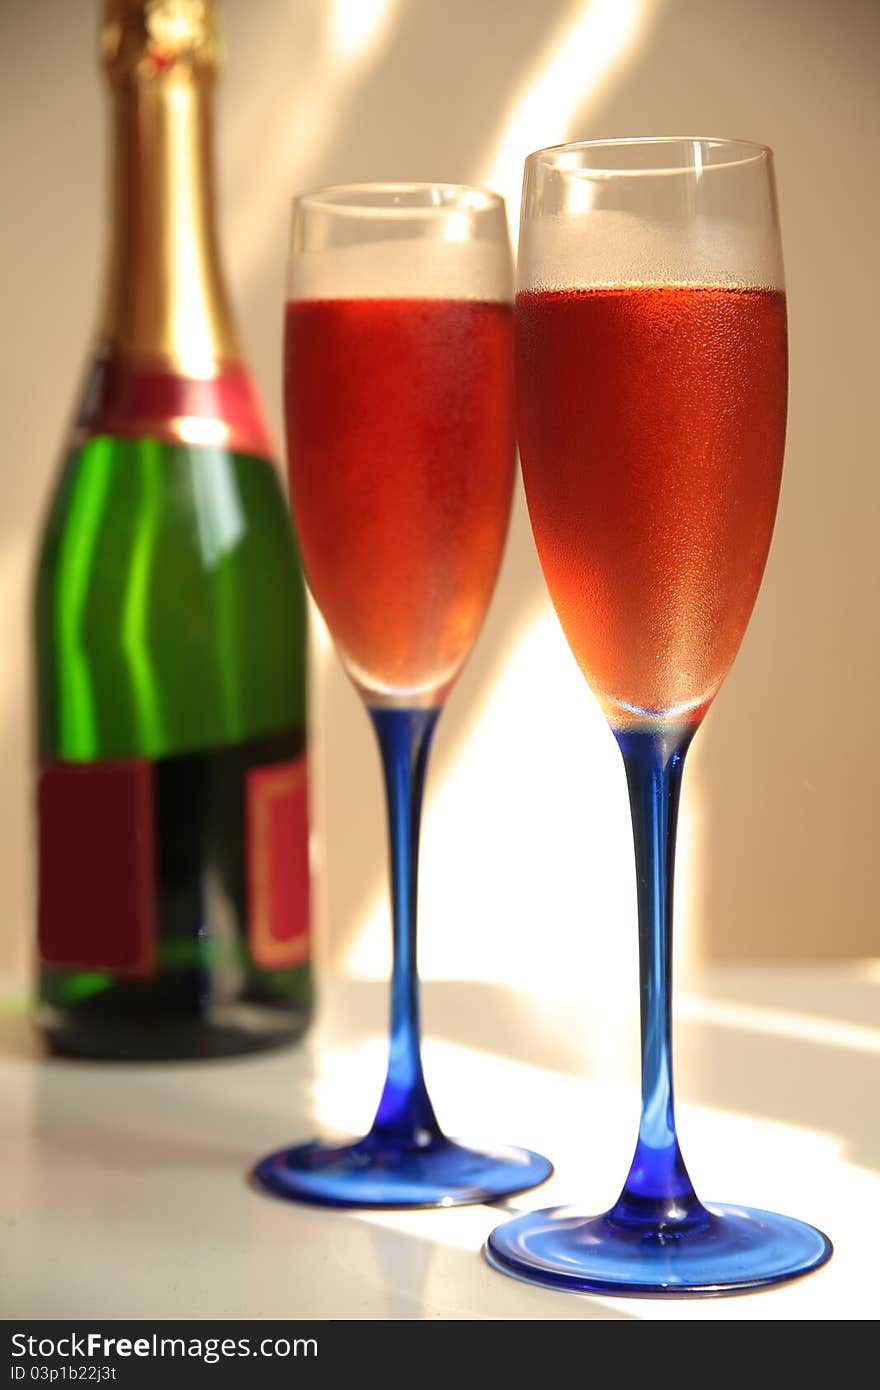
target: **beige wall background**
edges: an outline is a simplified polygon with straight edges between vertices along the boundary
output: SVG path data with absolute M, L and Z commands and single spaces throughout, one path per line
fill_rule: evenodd
M 781 510 L 765 584 L 738 662 L 693 748 L 685 783 L 677 913 L 680 961 L 878 955 L 876 710 L 880 707 L 876 365 L 880 4 L 875 0 L 226 0 L 221 6 L 229 55 L 217 126 L 224 256 L 250 354 L 281 439 L 279 373 L 283 274 L 289 196 L 307 186 L 354 179 L 427 179 L 491 183 L 507 196 L 515 220 L 523 156 L 544 143 L 619 135 L 724 134 L 772 143 L 777 159 L 790 304 L 792 367 L 789 441 Z M 431 772 L 422 852 L 422 970 L 428 976 L 537 986 L 563 974 L 576 985 L 635 967 L 634 888 L 626 797 L 618 753 L 554 623 L 519 496 L 504 567 L 486 630 L 440 725 Z M 0 967 L 25 970 L 29 954 L 32 854 L 29 796 L 28 596 L 34 543 L 80 374 L 99 293 L 104 240 L 105 106 L 95 61 L 98 0 L 1 0 L 4 110 L 2 256 L 6 285 L 2 357 L 4 452 L 0 548 L 0 893 Z M 313 658 L 314 813 L 319 836 L 318 947 L 321 960 L 373 977 L 387 969 L 384 823 L 378 762 L 367 721 L 316 621 Z

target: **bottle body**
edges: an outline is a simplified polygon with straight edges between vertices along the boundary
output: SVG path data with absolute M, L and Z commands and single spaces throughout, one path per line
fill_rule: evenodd
M 207 1056 L 253 1050 L 293 1039 L 310 1016 L 305 594 L 296 543 L 256 395 L 239 350 L 219 268 L 211 186 L 210 101 L 215 55 L 210 4 L 193 13 L 193 33 L 159 24 L 163 7 L 110 0 L 104 48 L 114 92 L 113 228 L 106 310 L 74 431 L 41 539 L 34 606 L 38 747 L 37 775 L 39 999 L 36 1020 L 57 1050 L 119 1058 Z
M 82 419 L 47 520 L 38 569 L 35 630 L 40 771 L 38 780 L 39 866 L 40 1023 L 58 1048 L 97 1055 L 148 1056 L 216 1054 L 278 1043 L 301 1032 L 309 1012 L 307 794 L 305 768 L 305 604 L 299 561 L 277 472 L 265 456 L 260 418 L 239 408 L 237 426 L 224 421 L 223 378 L 190 386 L 180 375 L 154 373 L 191 413 L 163 419 L 155 402 L 152 420 L 124 419 L 137 387 L 131 379 L 119 405 L 91 385 L 90 418 Z M 178 436 L 182 419 L 185 432 L 217 443 L 190 443 Z M 247 376 L 238 368 L 238 398 L 247 401 Z M 107 379 L 106 364 L 100 361 L 93 376 Z

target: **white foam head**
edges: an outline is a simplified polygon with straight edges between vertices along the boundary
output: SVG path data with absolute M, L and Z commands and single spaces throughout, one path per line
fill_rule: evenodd
M 735 287 L 783 288 L 784 278 L 779 239 L 755 238 L 753 228 L 738 220 L 697 215 L 685 225 L 648 219 L 625 211 L 601 209 L 576 218 L 557 216 L 531 222 L 521 240 L 517 279 L 517 289 L 553 289 L 651 285 L 713 285 Z
M 421 298 L 507 301 L 513 296 L 513 270 L 503 201 L 498 195 L 459 185 L 401 184 L 343 186 L 300 196 L 294 203 L 292 244 L 288 267 L 287 295 L 294 300 L 340 298 Z
M 289 300 L 348 298 L 397 298 L 464 299 L 484 301 L 508 301 L 512 297 L 513 273 L 509 248 L 489 242 L 412 238 L 295 252 L 289 259 L 287 285 Z
M 537 151 L 526 160 L 517 282 L 518 289 L 552 289 L 669 284 L 783 288 L 784 280 L 771 150 L 749 142 L 687 137 L 586 142 Z

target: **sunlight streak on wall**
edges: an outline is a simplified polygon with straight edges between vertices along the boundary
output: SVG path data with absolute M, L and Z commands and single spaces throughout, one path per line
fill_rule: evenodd
M 328 15 L 328 24 L 331 52 L 339 62 L 349 66 L 367 61 L 379 44 L 388 25 L 395 0 L 332 0 Z
M 425 979 L 469 979 L 518 988 L 583 1002 L 583 1045 L 595 1066 L 604 1071 L 635 1055 L 638 1021 L 636 910 L 632 839 L 623 764 L 602 714 L 570 654 L 549 603 L 513 638 L 499 673 L 452 758 L 429 774 L 421 849 L 419 963 Z M 388 892 L 384 886 L 366 907 L 340 967 L 358 978 L 385 979 L 390 967 Z M 698 806 L 685 794 L 680 821 L 680 885 L 676 905 L 676 961 L 682 980 L 688 977 L 693 936 L 690 879 Z M 547 866 L 539 877 L 529 870 L 535 864 Z M 474 829 L 485 822 L 484 836 Z
M 546 145 L 563 143 L 570 138 L 589 138 L 589 130 L 570 131 L 573 119 L 590 103 L 594 103 L 645 39 L 647 30 L 662 0 L 585 0 L 572 20 L 551 38 L 507 113 L 501 135 L 481 181 L 505 196 L 514 245 L 518 223 L 523 161 L 529 153 Z
M 326 10 L 323 46 L 304 79 L 292 59 L 292 99 L 264 135 L 256 158 L 252 149 L 240 175 L 241 192 L 232 226 L 231 242 L 240 279 L 245 282 L 255 274 L 268 246 L 279 233 L 279 222 L 274 210 L 279 200 L 278 178 L 290 170 L 290 183 L 281 189 L 285 200 L 313 184 L 321 159 L 329 149 L 354 91 L 380 55 L 393 25 L 399 0 L 333 0 Z
M 573 661 L 549 602 L 513 638 L 498 676 L 466 732 L 455 757 L 429 774 L 421 850 L 420 968 L 427 979 L 473 978 L 516 986 L 527 975 L 534 988 L 556 994 L 579 993 L 582 976 L 632 971 L 635 964 L 635 891 L 632 842 L 625 779 L 621 759 L 599 707 Z M 389 967 L 387 890 L 384 886 L 366 910 L 342 966 L 357 977 L 383 979 Z M 692 931 L 689 884 L 697 811 L 686 781 L 679 826 L 679 888 L 676 905 L 677 961 L 686 967 Z M 492 823 L 485 836 L 462 834 L 463 805 L 476 825 L 483 812 Z M 544 863 L 549 869 L 539 886 L 525 873 L 517 887 L 517 864 Z M 515 897 L 518 911 L 498 920 L 507 894 Z
M 494 682 L 476 710 L 455 754 L 444 758 L 440 733 L 429 782 L 421 852 L 420 967 L 427 978 L 482 980 L 515 987 L 527 979 L 536 987 L 583 997 L 585 1007 L 618 990 L 621 1006 L 611 1022 L 589 1029 L 587 1045 L 595 1059 L 631 1051 L 637 1021 L 635 896 L 631 835 L 623 769 L 604 720 L 572 660 L 546 597 L 536 618 L 512 634 Z M 552 37 L 507 109 L 483 181 L 505 194 L 511 216 L 516 216 L 523 159 L 532 148 L 568 138 L 572 121 L 601 93 L 642 42 L 659 0 L 587 0 Z M 393 21 L 391 3 L 360 5 L 338 0 L 327 15 L 326 42 L 334 82 L 344 85 L 353 66 L 368 65 Z M 388 898 L 384 863 L 376 865 L 376 890 L 364 904 L 344 952 L 331 929 L 330 960 L 361 978 L 386 979 L 390 966 Z M 677 905 L 677 961 L 688 963 L 690 946 L 688 872 L 693 855 L 693 808 L 686 797 L 680 824 L 680 888 Z M 337 660 L 323 624 L 314 626 L 313 709 L 320 715 L 328 682 L 338 678 Z M 332 109 L 327 92 L 322 92 L 309 143 L 315 149 L 326 139 Z M 314 813 L 321 825 L 322 737 L 318 729 Z M 516 865 L 547 865 L 539 880 L 525 872 L 518 891 Z M 319 881 L 318 921 L 323 922 L 327 883 Z M 483 806 L 492 833 L 479 835 L 480 811 Z M 536 712 L 532 728 L 523 723 L 527 707 Z

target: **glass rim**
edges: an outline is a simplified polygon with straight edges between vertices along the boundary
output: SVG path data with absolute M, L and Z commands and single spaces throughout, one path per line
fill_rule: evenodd
M 422 219 L 446 216 L 456 213 L 478 214 L 504 208 L 504 196 L 484 187 L 455 183 L 423 181 L 367 181 L 324 186 L 297 194 L 291 202 L 294 212 L 300 209 L 344 216 L 384 219 Z M 401 203 L 365 202 L 365 195 L 389 195 L 424 194 L 429 192 L 450 196 L 448 202 Z
M 694 174 L 694 165 L 672 164 L 660 167 L 646 167 L 634 168 L 611 164 L 574 166 L 567 168 L 559 162 L 560 156 L 591 150 L 668 146 L 700 146 L 704 148 L 742 151 L 741 156 L 715 162 L 707 162 L 699 172 L 704 173 L 746 165 L 750 163 L 773 158 L 773 149 L 768 145 L 749 140 L 729 137 L 681 135 L 647 137 L 622 137 L 570 142 L 538 149 L 527 155 L 526 166 L 544 165 L 562 174 L 600 178 L 665 176 Z

